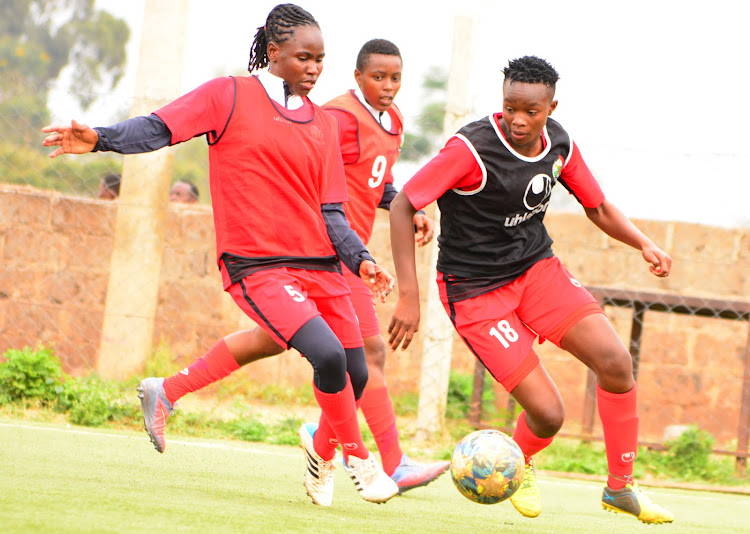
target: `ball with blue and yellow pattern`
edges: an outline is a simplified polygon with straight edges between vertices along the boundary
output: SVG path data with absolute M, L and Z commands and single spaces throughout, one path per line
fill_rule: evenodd
M 450 470 L 453 481 L 460 493 L 470 500 L 480 504 L 495 504 L 510 498 L 521 485 L 523 481 L 525 466 L 524 456 L 516 443 L 507 435 L 497 430 L 479 430 L 465 436 L 457 445 L 452 456 Z

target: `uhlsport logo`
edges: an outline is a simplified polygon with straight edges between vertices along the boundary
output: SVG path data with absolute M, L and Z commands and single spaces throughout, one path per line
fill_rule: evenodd
M 517 214 L 512 217 L 506 217 L 505 222 L 505 227 L 512 227 L 526 221 L 538 213 L 546 211 L 551 193 L 552 185 L 552 179 L 547 174 L 538 174 L 531 179 L 526 188 L 523 201 L 524 205 L 529 211 L 522 214 Z
M 551 191 L 551 178 L 545 174 L 538 174 L 532 178 L 527 186 L 524 198 L 524 204 L 528 210 L 533 210 L 540 206 L 550 197 Z
M 623 462 L 627 462 L 630 463 L 634 461 L 636 456 L 635 452 L 630 451 L 632 452 L 627 452 L 622 454 L 621 458 Z

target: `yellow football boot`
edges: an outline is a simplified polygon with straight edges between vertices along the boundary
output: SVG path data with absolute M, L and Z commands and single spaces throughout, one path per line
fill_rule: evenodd
M 667 510 L 653 503 L 640 489 L 635 482 L 618 490 L 614 490 L 605 486 L 602 497 L 602 507 L 606 510 L 617 513 L 623 513 L 632 515 L 642 522 L 652 524 L 669 523 L 674 521 L 674 515 Z
M 541 497 L 536 479 L 535 471 L 533 463 L 533 458 L 525 467 L 524 477 L 523 482 L 519 489 L 509 498 L 516 510 L 526 517 L 534 518 L 540 515 L 542 511 L 541 504 Z

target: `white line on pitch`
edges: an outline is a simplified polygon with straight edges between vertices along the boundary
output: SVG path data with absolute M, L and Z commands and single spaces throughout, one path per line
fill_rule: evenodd
M 233 446 L 220 443 L 210 442 L 195 442 L 175 440 L 169 440 L 170 445 L 177 444 L 192 447 L 215 449 L 270 455 L 285 457 L 296 457 L 299 455 L 281 452 Z M 72 428 L 39 427 L 39 426 L 0 422 L 0 426 L 32 430 L 50 431 L 55 432 L 113 438 L 124 439 L 137 439 L 132 435 L 111 434 L 103 432 L 95 432 Z

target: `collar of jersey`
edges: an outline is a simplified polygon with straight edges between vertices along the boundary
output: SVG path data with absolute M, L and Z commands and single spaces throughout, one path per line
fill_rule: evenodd
M 256 73 L 259 80 L 272 100 L 282 107 L 290 111 L 300 109 L 304 104 L 304 99 L 296 95 L 290 95 L 286 97 L 284 86 L 285 83 L 283 79 L 276 76 L 269 72 L 268 69 L 260 70 Z
M 381 118 L 381 112 L 370 106 L 364 97 L 359 88 L 353 89 L 353 93 L 374 118 L 386 131 L 390 132 L 392 127 L 392 120 L 389 112 L 384 112 Z

